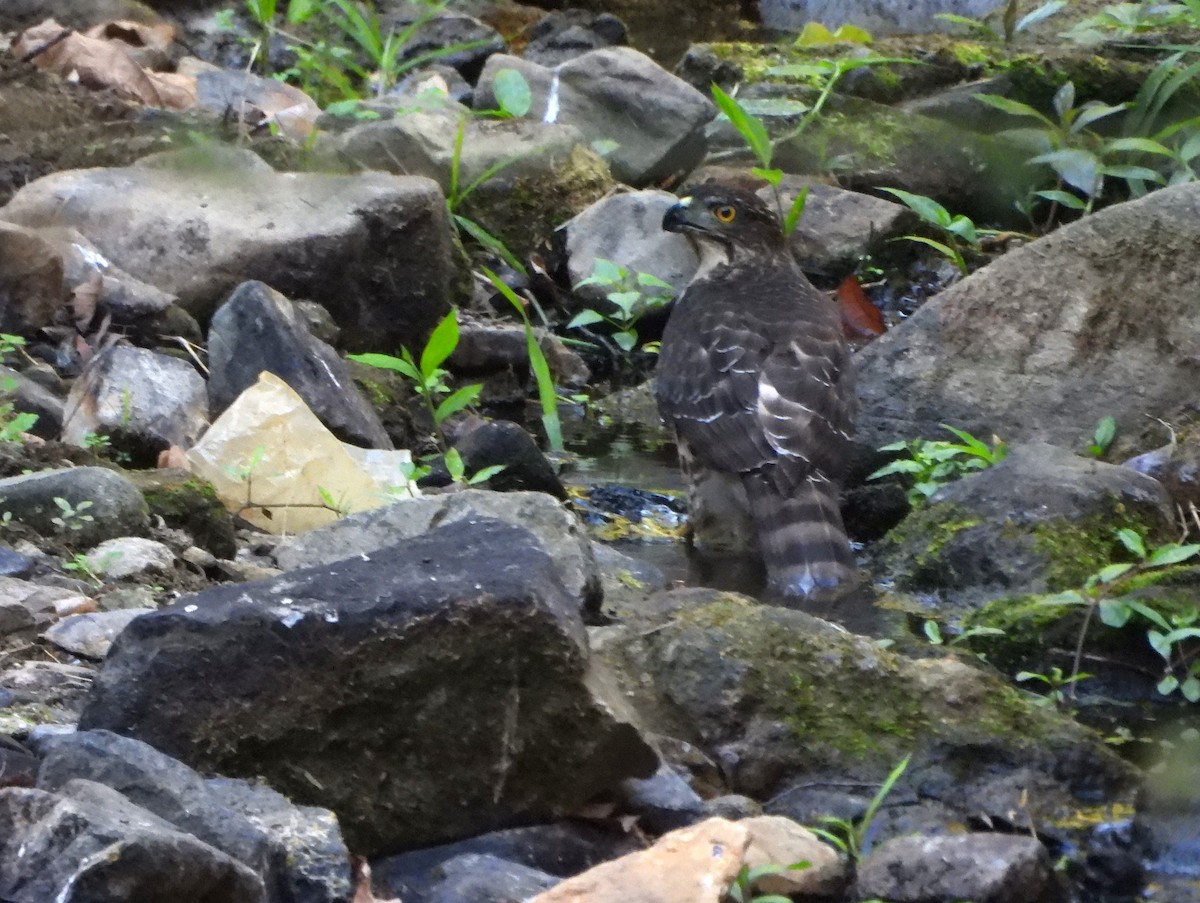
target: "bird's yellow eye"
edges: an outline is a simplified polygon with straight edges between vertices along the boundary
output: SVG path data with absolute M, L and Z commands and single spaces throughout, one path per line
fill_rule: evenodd
M 730 205 L 719 205 L 713 208 L 713 215 L 720 223 L 727 224 L 733 221 L 736 216 L 736 208 Z

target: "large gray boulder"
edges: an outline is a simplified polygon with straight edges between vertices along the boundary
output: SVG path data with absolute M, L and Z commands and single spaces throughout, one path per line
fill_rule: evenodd
M 702 160 L 707 147 L 703 128 L 715 115 L 716 109 L 704 95 L 639 52 L 625 46 L 595 50 L 551 68 L 505 54 L 493 54 L 484 66 L 474 98 L 475 109 L 491 109 L 498 106 L 492 85 L 499 70 L 514 69 L 523 75 L 533 92 L 533 104 L 528 116 L 546 123 L 564 123 L 576 127 L 587 142 L 606 141 L 618 144 L 606 157 L 616 179 L 639 188 L 691 170 Z
M 318 173 L 277 173 L 249 150 L 203 149 L 151 156 L 129 167 L 58 172 L 26 185 L 2 210 L 1 217 L 23 225 L 73 225 L 109 260 L 127 272 L 179 298 L 179 303 L 195 316 L 205 319 L 243 280 L 259 279 L 291 297 L 309 298 L 328 308 L 342 328 L 347 344 L 358 350 L 392 350 L 400 343 L 421 347 L 425 334 L 446 311 L 453 281 L 458 277 L 444 198 L 435 183 L 423 178 L 371 173 L 350 176 Z
M 860 441 L 876 446 L 902 438 L 941 435 L 938 423 L 948 423 L 984 437 L 995 433 L 1007 441 L 1039 439 L 1071 448 L 1083 448 L 1101 417 L 1114 415 L 1120 431 L 1139 431 L 1178 408 L 1195 402 L 1200 342 L 1200 254 L 1200 183 L 1164 189 L 1096 213 L 1010 253 L 934 298 L 905 322 L 864 348 L 856 357 L 860 406 L 857 428 Z
M 256 383 L 261 372 L 268 371 L 283 379 L 338 438 L 359 447 L 391 449 L 391 442 L 379 418 L 353 380 L 348 366 L 332 347 L 312 334 L 293 302 L 261 282 L 251 281 L 238 287 L 212 318 L 208 334 L 208 357 L 210 372 L 207 390 L 214 418 L 220 414 L 245 390 Z
M 419 846 L 567 812 L 627 776 L 644 776 L 654 770 L 656 758 L 635 730 L 590 690 L 587 642 L 576 599 L 565 592 L 552 561 L 530 532 L 486 518 L 463 521 L 372 553 L 262 581 L 214 588 L 134 621 L 117 640 L 95 682 L 80 728 L 104 728 L 143 740 L 198 769 L 236 776 L 261 776 L 298 803 L 326 806 L 337 813 L 351 847 L 369 853 Z
M 12 519 L 44 535 L 64 534 L 74 544 L 85 546 L 97 544 L 107 539 L 128 535 L 143 535 L 149 527 L 148 507 L 140 491 L 128 480 L 115 471 L 98 467 L 75 467 L 20 475 L 0 480 L 0 510 L 11 512 Z

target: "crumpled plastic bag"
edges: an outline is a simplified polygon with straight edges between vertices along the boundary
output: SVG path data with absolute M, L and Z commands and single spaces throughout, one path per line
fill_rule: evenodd
M 263 371 L 254 385 L 244 390 L 186 456 L 190 470 L 211 483 L 226 508 L 257 527 L 275 534 L 303 532 L 332 522 L 342 516 L 420 494 L 405 475 L 412 459 L 409 451 L 364 450 L 342 443 L 325 427 L 294 390 L 276 375 Z

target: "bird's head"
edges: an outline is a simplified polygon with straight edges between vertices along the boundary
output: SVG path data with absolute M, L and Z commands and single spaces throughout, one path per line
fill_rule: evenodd
M 664 230 L 684 234 L 704 245 L 718 245 L 731 261 L 745 253 L 775 252 L 787 246 L 779 218 L 758 196 L 748 189 L 707 181 L 666 211 L 662 224 Z

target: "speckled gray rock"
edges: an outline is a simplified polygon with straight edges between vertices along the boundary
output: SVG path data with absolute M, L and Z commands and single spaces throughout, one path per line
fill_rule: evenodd
M 113 470 L 96 467 L 79 467 L 25 474 L 0 480 L 0 511 L 11 512 L 13 519 L 45 535 L 69 535 L 72 542 L 81 545 L 92 545 L 117 536 L 144 534 L 148 527 L 148 509 L 142 495 L 129 481 Z M 76 515 L 67 517 L 63 505 L 64 501 Z M 54 523 L 55 518 L 62 520 L 63 524 Z

